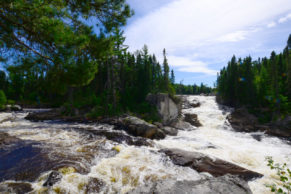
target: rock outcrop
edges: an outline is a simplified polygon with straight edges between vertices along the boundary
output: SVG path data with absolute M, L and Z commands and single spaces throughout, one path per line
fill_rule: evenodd
M 161 94 L 149 94 L 146 99 L 149 103 L 157 107 L 158 112 L 161 118 L 164 125 L 168 125 L 177 120 L 181 112 L 181 104 L 174 101 L 169 95 L 170 94 L 163 94 L 159 93 Z
M 84 116 L 67 116 L 62 114 L 60 109 L 51 109 L 51 110 L 39 112 L 30 112 L 25 118 L 25 119 L 30 120 L 36 122 L 50 120 L 59 120 L 71 122 L 83 122 L 87 120 Z
M 263 175 L 249 170 L 232 163 L 217 158 L 211 157 L 210 157 L 201 153 L 195 152 L 189 152 L 178 149 L 164 149 L 160 151 L 164 153 L 173 161 L 173 163 L 180 166 L 189 167 L 199 172 L 207 172 L 216 177 L 222 176 L 228 174 L 235 175 L 247 181 L 251 180 L 255 178 L 259 178 L 263 176 Z
M 282 137 L 291 138 L 291 116 L 287 117 L 284 119 L 276 121 L 277 122 L 263 124 L 263 125 L 259 123 L 257 117 L 256 117 L 248 112 L 247 109 L 243 108 L 238 108 L 240 109 L 237 109 L 229 115 L 228 116 L 227 118 L 233 129 L 237 131 L 250 132 L 259 132 L 257 131 L 265 132 L 270 135 L 272 135 Z
M 182 181 L 172 180 L 158 181 L 153 183 L 149 185 L 139 187 L 128 193 L 131 194 L 137 193 L 144 194 L 154 193 L 165 194 L 196 194 L 194 193 L 201 194 L 212 194 L 216 193 L 231 194 L 250 194 L 252 193 L 246 181 L 242 180 L 235 176 L 225 175 L 226 176 L 208 178 L 196 181 L 190 181 L 186 180 Z

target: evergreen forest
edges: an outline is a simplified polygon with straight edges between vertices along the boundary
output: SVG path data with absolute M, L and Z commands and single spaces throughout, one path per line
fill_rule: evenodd
M 249 56 L 243 59 L 233 56 L 226 67 L 223 68 L 220 72 L 217 79 L 217 91 L 218 101 L 234 107 L 240 107 L 245 106 L 252 112 L 259 115 L 260 119 L 264 122 L 270 121 L 274 121 L 280 118 L 283 118 L 291 112 L 291 35 L 290 35 L 287 42 L 287 46 L 282 53 L 278 53 L 272 52 L 269 58 L 261 58 L 254 60 Z

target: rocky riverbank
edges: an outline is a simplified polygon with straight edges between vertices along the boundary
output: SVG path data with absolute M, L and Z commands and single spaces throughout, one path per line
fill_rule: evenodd
M 0 162 L 5 163 L 9 170 L 0 170 L 0 177 L 4 180 L 18 180 L 17 184 L 7 181 L 0 184 L 0 192 L 37 191 L 68 191 L 76 187 L 78 191 L 90 193 L 105 191 L 113 193 L 121 189 L 123 193 L 228 193 L 251 193 L 248 182 L 262 177 L 264 175 L 248 169 L 245 165 L 241 166 L 234 162 L 229 162 L 207 153 L 202 154 L 202 150 L 221 150 L 217 143 L 198 146 L 196 150 L 194 145 L 191 150 L 186 149 L 168 148 L 158 145 L 162 141 L 169 141 L 169 146 L 172 138 L 176 141 L 181 142 L 187 146 L 186 142 L 195 144 L 201 141 L 194 134 L 183 138 L 183 134 L 207 130 L 208 124 L 201 117 L 200 107 L 205 106 L 205 101 L 188 100 L 190 104 L 196 105 L 184 106 L 184 111 L 173 111 L 178 116 L 170 122 L 158 122 L 150 123 L 130 115 L 125 115 L 117 117 L 89 119 L 83 116 L 70 117 L 62 115 L 60 109 L 38 112 L 32 112 L 25 117 L 30 121 L 20 119 L 19 115 L 26 115 L 23 113 L 2 115 L 2 126 L 13 126 L 18 122 L 20 126 L 1 133 L 0 144 Z M 22 181 L 37 182 L 30 184 L 18 184 Z M 12 156 L 18 158 L 16 162 L 9 162 Z M 188 179 L 180 171 L 187 172 Z M 113 191 L 107 188 L 113 188 L 118 189 Z M 1 154 L 1 149 L 6 151 Z M 67 183 L 71 188 L 66 188 Z M 168 111 L 164 107 L 163 112 Z M 164 103 L 164 98 L 160 97 Z M 23 149 L 26 154 L 22 154 Z
M 287 139 L 291 140 L 291 117 L 289 116 L 281 120 L 279 120 L 275 122 L 270 123 L 260 124 L 257 117 L 252 114 L 250 114 L 246 108 L 238 108 L 240 109 L 235 109 L 232 113 L 228 115 L 227 119 L 234 130 L 238 131 L 247 132 L 264 132 L 267 134 L 275 136 L 287 138 Z

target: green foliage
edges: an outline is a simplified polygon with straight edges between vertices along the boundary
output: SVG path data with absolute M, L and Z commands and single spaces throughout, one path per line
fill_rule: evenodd
M 1 90 L 0 91 L 0 109 L 3 109 L 5 104 L 6 104 L 7 101 L 5 93 Z
M 135 112 L 132 114 L 141 118 L 150 123 L 156 122 L 160 122 L 161 120 L 156 107 L 155 107 L 151 105 L 147 102 L 142 102 L 144 103 L 137 104 L 134 108 L 129 111 L 131 112 Z
M 7 100 L 7 104 L 11 105 L 15 105 L 15 101 L 13 100 Z
M 290 169 L 287 168 L 287 164 L 285 163 L 282 165 L 277 163 L 275 164 L 272 158 L 273 157 L 266 157 L 267 162 L 268 160 L 268 165 L 272 170 L 276 170 L 277 171 L 277 175 L 280 181 L 280 184 L 277 184 L 265 185 L 270 188 L 271 192 L 278 193 L 290 194 L 291 192 L 291 173 Z
M 113 29 L 118 28 L 126 24 L 127 18 L 134 14 L 124 0 L 115 1 L 115 0 L 90 0 L 78 1 L 68 0 L 42 1 L 11 0 L 0 2 L 0 50 L 0 62 L 5 63 L 8 67 L 9 75 L 12 87 L 8 88 L 4 88 L 13 99 L 18 100 L 30 98 L 31 102 L 41 94 L 50 100 L 54 100 L 61 101 L 69 87 L 79 87 L 87 85 L 93 80 L 97 72 L 99 63 L 113 50 L 113 40 L 109 38 Z M 2 87 L 3 79 L 3 73 L 0 72 L 0 83 Z M 28 96 L 28 91 L 34 90 L 35 94 Z M 31 85 L 36 82 L 36 86 Z

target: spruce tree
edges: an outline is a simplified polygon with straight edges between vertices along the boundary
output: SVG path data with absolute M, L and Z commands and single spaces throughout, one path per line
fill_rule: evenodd
M 163 58 L 164 56 L 163 65 L 163 88 L 165 92 L 169 91 L 169 68 L 168 61 L 166 55 L 166 51 L 164 48 L 163 53 Z

